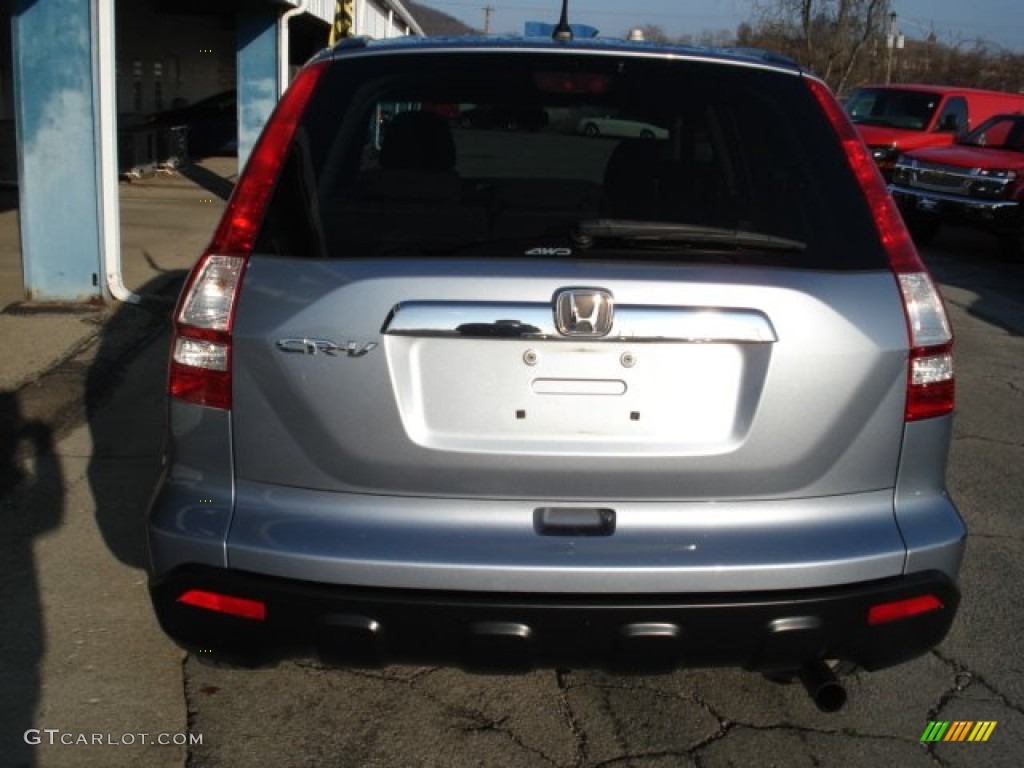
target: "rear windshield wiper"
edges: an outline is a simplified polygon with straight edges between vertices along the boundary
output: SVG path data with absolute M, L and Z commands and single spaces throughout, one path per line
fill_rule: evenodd
M 578 248 L 590 248 L 599 240 L 616 240 L 636 244 L 648 243 L 693 246 L 709 246 L 734 249 L 749 249 L 791 252 L 802 252 L 806 250 L 806 243 L 773 235 L 729 228 L 724 228 L 682 223 L 611 219 L 594 219 L 579 221 L 571 237 Z

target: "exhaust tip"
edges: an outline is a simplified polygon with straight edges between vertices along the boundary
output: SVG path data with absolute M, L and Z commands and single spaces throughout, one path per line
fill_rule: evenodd
M 806 665 L 800 670 L 799 677 L 810 697 L 820 711 L 827 713 L 836 713 L 845 706 L 847 699 L 846 689 L 836 676 L 832 669 L 823 661 L 818 661 Z

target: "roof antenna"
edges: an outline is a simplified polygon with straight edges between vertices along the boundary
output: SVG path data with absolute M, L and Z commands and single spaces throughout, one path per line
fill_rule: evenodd
M 569 41 L 573 40 L 573 33 L 568 21 L 568 0 L 562 0 L 561 16 L 559 21 L 552 34 L 552 39 L 559 41 Z

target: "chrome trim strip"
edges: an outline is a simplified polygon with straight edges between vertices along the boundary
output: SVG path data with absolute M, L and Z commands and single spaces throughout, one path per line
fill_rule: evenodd
M 910 187 L 890 183 L 889 190 L 893 195 L 903 195 L 908 197 L 938 200 L 957 204 L 972 210 L 992 211 L 1016 207 L 1020 204 L 1015 201 L 1003 201 L 972 198 L 962 195 L 957 195 L 925 189 Z
M 388 336 L 510 340 L 537 339 L 580 343 L 580 338 L 562 336 L 557 331 L 551 304 L 470 302 L 412 301 L 395 305 L 380 331 Z M 585 339 L 597 343 L 620 342 L 705 343 L 775 343 L 779 338 L 766 314 L 752 309 L 699 307 L 635 306 L 618 305 L 610 334 L 597 339 Z

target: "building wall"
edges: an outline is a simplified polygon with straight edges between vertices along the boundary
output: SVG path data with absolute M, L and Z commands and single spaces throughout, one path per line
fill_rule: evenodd
M 19 179 L 19 217 L 26 295 L 30 300 L 88 301 L 102 297 L 101 245 L 104 233 L 98 206 L 100 183 L 98 107 L 93 28 L 93 5 L 91 0 L 38 0 L 16 4 L 12 22 L 12 42 Z
M 237 76 L 237 3 L 213 0 L 208 3 L 167 0 L 116 0 L 116 96 L 120 130 L 129 129 L 152 113 L 197 102 L 207 97 L 236 87 Z M 9 4 L 0 1 L 0 184 L 17 182 L 14 136 L 12 56 Z M 356 34 L 386 39 L 417 32 L 391 6 L 388 0 L 355 0 Z M 293 71 L 318 48 L 327 44 L 328 20 L 333 18 L 334 0 L 309 0 L 307 14 L 290 23 L 297 33 L 293 45 L 304 49 L 291 60 Z M 122 147 L 123 153 L 145 159 L 147 152 L 143 149 Z M 125 157 L 131 166 L 137 157 Z
M 365 35 L 378 39 L 383 39 L 408 35 L 413 32 L 410 28 L 386 3 L 375 0 L 356 0 L 356 35 Z
M 308 0 L 307 5 L 307 14 L 316 17 L 325 23 L 329 25 L 333 20 L 335 4 L 335 0 Z M 298 2 L 298 0 L 289 0 L 292 2 Z
M 212 4 L 211 10 L 203 16 L 195 11 L 196 3 L 181 4 L 191 12 L 175 11 L 175 4 L 166 0 L 121 0 L 117 5 L 117 89 L 118 111 L 123 125 L 128 125 L 154 112 L 194 102 L 206 97 L 235 87 L 237 71 L 236 58 L 236 15 L 222 5 Z M 393 12 L 386 0 L 355 0 L 356 34 L 385 39 L 414 32 L 398 13 Z M 308 17 L 333 19 L 334 0 L 311 0 Z M 324 25 L 322 46 L 327 44 L 328 27 Z M 0 97 L 5 85 L 0 80 Z

